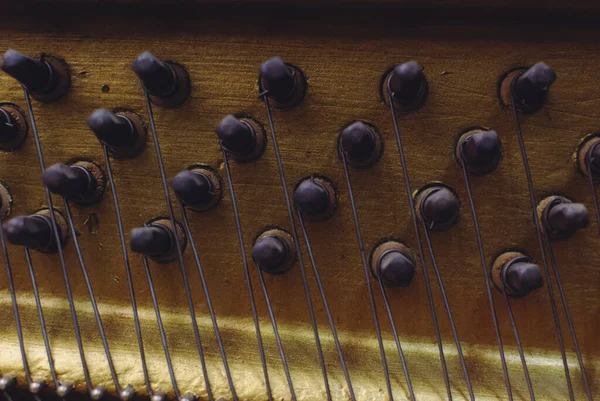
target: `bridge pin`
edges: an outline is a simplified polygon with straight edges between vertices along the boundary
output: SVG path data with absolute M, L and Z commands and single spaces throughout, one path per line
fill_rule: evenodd
M 16 384 L 16 378 L 14 375 L 10 374 L 3 375 L 5 376 L 0 377 L 0 390 L 5 391 L 15 386 Z
M 93 401 L 97 401 L 103 398 L 106 394 L 106 390 L 105 386 L 101 385 L 100 385 L 91 390 L 90 397 Z

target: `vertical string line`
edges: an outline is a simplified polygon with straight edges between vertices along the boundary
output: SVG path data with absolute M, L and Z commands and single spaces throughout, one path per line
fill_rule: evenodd
M 503 296 L 509 316 L 510 321 L 513 331 L 522 366 L 526 383 L 531 401 L 535 401 L 535 397 L 528 368 L 522 346 L 517 326 L 514 317 L 512 310 L 511 304 L 507 293 L 507 289 L 506 284 L 502 278 L 503 290 Z
M 547 248 L 553 272 L 555 277 L 561 300 L 564 309 L 573 343 L 580 368 L 586 394 L 589 401 L 593 400 L 582 356 L 571 315 L 568 305 L 563 287 L 560 278 L 555 259 L 551 242 L 548 235 L 544 234 L 545 241 Z
M 370 278 L 368 265 L 364 248 L 364 243 L 359 223 L 356 205 L 345 152 L 341 151 L 342 162 L 349 196 L 357 240 L 366 281 L 368 294 L 375 325 L 381 359 L 388 392 L 390 400 L 394 400 L 392 392 L 390 376 L 382 337 L 380 324 Z M 395 327 L 395 323 L 383 285 L 379 279 L 381 289 L 393 334 L 400 357 L 411 400 L 415 400 L 415 396 L 402 349 L 400 343 L 398 335 Z
M 144 256 L 142 258 L 145 271 L 151 296 L 159 330 L 162 345 L 165 355 L 169 374 L 175 395 L 177 400 L 181 400 L 181 394 L 177 384 L 167 341 L 164 327 L 156 295 L 155 287 L 154 287 L 150 269 L 147 258 L 148 257 Z
M 182 218 L 189 242 L 195 259 L 207 305 L 220 352 L 229 386 L 232 397 L 234 401 L 238 401 L 238 397 L 236 393 L 229 365 L 217 321 L 205 278 L 203 269 L 189 223 L 185 206 L 182 201 L 180 203 L 180 207 Z
M 144 88 L 144 93 L 151 130 L 160 173 L 166 202 L 172 227 L 175 232 L 173 236 L 177 250 L 177 254 L 180 266 L 191 319 L 198 353 L 199 355 L 205 383 L 209 400 L 213 401 L 213 395 L 208 376 L 204 354 L 193 302 L 183 256 L 179 237 L 176 232 L 177 228 L 164 166 L 159 142 L 149 93 Z
M 430 257 L 440 290 L 453 335 L 459 358 L 467 386 L 470 399 L 474 401 L 475 399 L 469 373 L 467 367 L 459 337 L 457 332 L 456 327 L 443 282 L 434 252 L 430 237 L 429 228 L 423 218 L 422 225 Z
M 236 225 L 237 235 L 243 262 L 244 269 L 246 276 L 255 323 L 263 367 L 268 392 L 269 400 L 272 401 L 272 396 L 268 378 L 265 356 L 255 303 L 253 291 L 250 278 L 250 274 L 241 225 L 235 192 L 231 175 L 227 151 L 223 150 L 224 164 L 230 192 Z M 259 269 L 259 277 L 262 290 L 265 297 L 267 307 L 283 367 L 290 392 L 293 401 L 297 400 L 291 377 L 286 356 L 272 309 L 265 282 L 261 271 Z
M 137 303 L 134 289 L 130 263 L 125 237 L 122 218 L 112 168 L 108 151 L 106 145 L 101 144 L 104 154 L 106 169 L 113 199 L 113 203 L 115 207 L 115 212 L 121 245 L 125 269 L 128 285 L 131 302 L 137 341 L 141 360 L 142 370 L 147 391 L 150 396 L 154 395 L 151 387 L 146 360 L 140 322 L 137 307 Z
M 266 109 L 267 117 L 269 124 L 271 137 L 285 200 L 293 238 L 296 249 L 306 299 L 316 344 L 318 357 L 323 377 L 328 401 L 332 399 L 329 381 L 328 377 L 314 309 L 302 254 L 295 220 L 292 205 L 287 187 L 287 181 L 284 170 L 273 120 L 270 104 L 268 97 L 268 91 L 264 91 L 258 96 L 262 97 Z M 343 355 L 331 314 L 321 282 L 319 273 L 316 268 L 316 264 L 312 263 L 312 268 L 320 291 L 320 295 L 326 312 L 328 316 L 330 327 L 336 346 L 341 365 L 344 371 L 345 378 L 348 386 L 351 399 L 355 400 L 354 390 L 347 369 L 345 359 Z M 308 241 L 305 241 L 308 247 Z
M 60 383 L 56 371 L 52 354 L 48 336 L 47 328 L 38 289 L 33 265 L 31 259 L 29 249 L 25 247 L 25 254 L 29 272 L 32 283 L 32 288 L 40 322 L 41 330 L 47 358 L 49 365 L 51 375 L 55 388 L 58 388 Z
M 121 394 L 122 389 L 119 383 L 106 335 L 91 282 L 85 262 L 81 251 L 77 232 L 74 225 L 73 217 L 68 200 L 65 197 L 64 204 L 68 222 L 81 269 L 85 280 L 91 303 L 96 321 L 99 328 L 100 335 L 107 361 L 114 385 L 118 394 Z
M 544 269 L 548 284 L 547 286 L 556 330 L 568 388 L 570 400 L 574 401 L 574 395 L 567 360 L 560 322 L 554 296 L 553 288 L 545 252 L 540 224 L 536 211 L 537 207 L 535 198 L 533 181 L 530 169 L 517 110 L 515 106 L 514 94 L 512 98 L 513 104 L 513 117 L 522 158 L 527 180 L 532 214 L 537 234 L 538 244 L 541 254 Z
M 502 366 L 507 393 L 509 401 L 513 401 L 513 395 L 506 360 L 502 339 L 495 306 L 488 278 L 485 256 L 482 238 L 472 192 L 469 175 L 465 163 L 461 161 L 461 165 L 471 211 L 472 218 L 476 235 L 482 271 L 487 294 L 496 337 Z M 461 156 L 463 149 L 461 145 Z
M 44 186 L 44 188 L 53 230 L 56 242 L 64 281 L 72 319 L 74 324 L 77 345 L 88 392 L 92 392 L 93 388 L 83 348 L 79 324 L 76 311 L 74 304 L 72 291 L 65 261 L 64 252 L 62 248 L 62 242 L 61 237 L 56 220 L 52 199 L 48 188 Z M 36 123 L 30 98 L 29 91 L 23 86 L 25 99 L 27 107 L 37 152 L 40 167 L 42 174 L 45 170 L 45 165 Z M 26 255 L 29 255 L 29 251 L 26 249 Z
M 392 96 L 388 92 L 389 101 L 396 141 L 399 153 L 407 196 L 417 243 L 419 254 L 421 258 L 422 269 L 426 287 L 435 333 L 439 351 L 444 380 L 447 392 L 448 400 L 452 401 L 452 395 L 449 377 L 446 364 L 441 336 L 436 312 L 430 283 L 426 266 L 426 258 L 420 238 L 419 227 L 417 221 L 416 213 L 410 180 L 406 164 L 405 156 L 399 130 L 397 117 Z

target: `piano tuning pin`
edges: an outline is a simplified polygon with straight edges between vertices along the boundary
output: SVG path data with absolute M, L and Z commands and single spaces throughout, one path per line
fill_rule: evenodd
M 66 63 L 62 60 L 54 56 L 43 54 L 38 58 L 33 58 L 25 55 L 15 50 L 11 49 L 5 52 L 0 63 L 0 69 L 17 80 L 28 90 L 32 97 L 41 102 L 50 102 L 55 100 L 66 94 L 71 85 L 70 71 Z
M 535 264 L 530 257 L 519 251 L 506 251 L 499 255 L 493 262 L 491 274 L 492 281 L 499 291 L 506 289 L 507 294 L 513 296 L 523 296 L 543 286 L 543 280 L 541 271 L 538 265 Z
M 370 265 L 373 275 L 381 280 L 383 284 L 389 287 L 403 287 L 407 286 L 412 282 L 415 272 L 416 265 L 414 252 L 407 246 L 400 242 L 392 240 L 386 240 L 375 247 L 371 254 L 370 261 Z
M 464 163 L 468 172 L 475 175 L 485 175 L 494 171 L 497 167 L 502 158 L 502 145 L 500 139 L 495 131 L 480 127 L 469 128 L 459 139 L 455 151 L 455 156 L 460 165 Z
M 106 394 L 106 390 L 105 386 L 101 385 L 99 385 L 93 389 L 90 393 L 90 396 L 92 400 L 97 401 L 101 400 Z
M 539 62 L 529 68 L 521 67 L 512 69 L 506 73 L 501 79 L 499 86 L 499 96 L 502 104 L 506 107 L 516 106 L 521 111 L 525 113 L 534 113 L 543 107 L 546 102 L 549 88 L 556 79 L 556 74 L 549 66 L 542 62 Z
M 543 231 L 552 239 L 566 239 L 571 237 L 579 230 L 587 227 L 589 223 L 589 217 L 586 207 L 580 203 L 575 203 L 565 197 L 559 196 L 551 196 L 542 200 L 538 206 L 538 217 L 540 220 Z
M 337 190 L 332 180 L 326 177 L 318 175 L 313 175 L 308 177 L 301 179 L 296 186 L 293 196 L 295 206 L 302 214 L 306 219 L 314 221 L 323 221 L 328 219 L 333 216 L 337 208 L 338 202 Z
M 132 229 L 130 243 L 132 251 L 142 254 L 155 261 L 161 263 L 166 263 L 171 262 L 178 257 L 178 252 L 176 248 L 176 240 L 174 235 L 178 235 L 179 243 L 183 252 L 187 244 L 187 238 L 183 229 L 180 224 L 176 221 L 176 229 L 172 227 L 170 219 L 159 217 L 150 221 L 143 227 Z
M 307 90 L 307 84 L 306 79 L 302 71 L 294 65 L 285 63 L 278 57 L 274 57 L 264 62 L 260 67 L 259 86 L 259 90 L 263 95 L 266 91 L 267 96 L 275 102 L 274 107 L 279 108 L 290 108 L 299 104 L 303 99 Z
M 14 375 L 10 374 L 3 375 L 5 376 L 0 377 L 0 390 L 5 391 L 15 386 L 16 384 L 16 378 Z
M 220 141 L 221 148 L 225 151 L 229 153 L 234 160 L 242 162 L 252 161 L 260 157 L 263 153 L 265 149 L 267 140 L 264 128 L 258 121 L 248 116 L 241 116 L 227 115 L 219 124 L 216 130 L 217 135 Z
M 461 205 L 457 193 L 451 188 L 441 183 L 437 183 L 426 186 L 418 191 L 415 196 L 415 206 L 418 218 L 426 223 L 431 230 L 443 231 L 449 229 L 458 222 L 460 214 L 460 209 Z
M 415 61 L 411 61 L 397 65 L 387 72 L 382 81 L 381 95 L 385 103 L 389 105 L 389 98 L 391 97 L 394 107 L 402 111 L 410 111 L 419 109 L 425 104 L 428 94 L 429 89 L 427 80 L 423 71 L 423 67 Z
M 119 398 L 123 401 L 128 401 L 130 400 L 135 396 L 136 392 L 133 386 L 129 384 L 125 388 L 120 391 Z M 153 401 L 155 401 L 154 399 L 153 397 Z
M 13 199 L 9 187 L 2 181 L 0 181 L 0 220 L 6 217 L 10 214 L 12 207 Z
M 222 197 L 222 183 L 221 178 L 216 171 L 207 166 L 197 165 L 199 166 L 191 166 L 174 177 L 171 181 L 171 185 L 177 198 L 187 206 L 193 210 L 198 211 L 206 211 L 216 206 Z
M 156 390 L 152 396 L 151 399 L 151 401 L 165 401 L 166 399 L 166 394 L 164 391 L 160 390 Z
M 189 96 L 191 89 L 191 83 L 189 74 L 185 68 L 181 65 L 170 61 L 161 61 L 149 52 L 147 51 L 138 56 L 132 64 L 132 68 L 140 80 L 144 88 L 148 93 L 152 102 L 159 106 L 170 108 L 176 107 L 183 103 Z
M 252 250 L 252 258 L 255 264 L 263 271 L 270 274 L 281 274 L 286 272 L 291 269 L 296 261 L 296 254 L 293 237 L 285 230 L 278 228 L 270 228 L 260 234 L 255 241 Z
M 59 384 L 56 390 L 56 394 L 61 398 L 65 398 L 67 396 L 74 390 L 74 384 L 68 381 L 64 381 L 60 383 Z
M 45 253 L 53 253 L 58 250 L 57 243 L 53 229 L 52 222 L 49 209 L 43 209 L 32 215 L 14 217 L 2 225 L 9 242 L 15 245 L 24 246 Z M 55 208 L 54 214 L 61 239 L 61 243 L 63 248 L 68 238 L 68 228 L 66 220 Z
M 338 139 L 341 152 L 345 152 L 346 160 L 350 166 L 360 168 L 366 168 L 372 166 L 380 159 L 383 152 L 383 140 L 379 132 L 376 127 L 368 123 L 361 121 L 355 121 L 345 127 L 341 132 Z
M 106 186 L 106 179 L 103 170 L 95 163 L 88 161 L 75 161 L 69 165 L 61 164 L 56 164 L 48 168 L 42 175 L 42 180 L 44 184 L 51 192 L 59 195 L 79 205 L 90 205 L 98 202 L 104 193 Z
M 0 106 L 0 150 L 5 151 L 13 151 L 22 145 L 28 133 L 28 126 L 27 121 L 23 112 L 19 107 L 11 103 L 2 103 Z
M 89 117 L 87 122 L 89 127 L 93 132 L 102 144 L 106 145 L 110 155 L 117 159 L 124 159 L 134 157 L 141 153 L 146 142 L 147 136 L 146 127 L 138 115 L 130 111 L 118 111 L 114 112 L 104 109 L 98 109 Z
M 37 379 L 30 382 L 29 387 L 29 391 L 33 394 L 38 394 L 42 392 L 46 387 L 46 383 L 45 380 L 41 379 Z
M 591 173 L 593 179 L 597 180 L 600 179 L 600 134 L 593 134 L 584 138 L 580 143 L 575 154 L 576 166 L 582 173 L 588 177 Z

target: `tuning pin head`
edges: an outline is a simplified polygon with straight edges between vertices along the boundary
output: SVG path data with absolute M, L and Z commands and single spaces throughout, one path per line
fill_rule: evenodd
M 600 145 L 596 145 L 591 147 L 589 151 L 590 151 L 590 157 L 591 167 L 600 174 Z
M 10 142 L 17 136 L 19 132 L 19 128 L 18 124 L 15 120 L 10 113 L 2 109 L 0 112 L 0 142 L 3 143 Z
M 261 82 L 264 89 L 268 91 L 268 96 L 281 103 L 284 103 L 293 96 L 296 89 L 296 81 L 294 71 L 278 57 L 274 57 L 261 64 L 260 69 Z
M 131 231 L 131 236 L 130 243 L 132 251 L 143 254 L 150 257 L 158 257 L 166 255 L 170 253 L 174 246 L 172 235 L 167 230 L 164 226 L 152 225 L 143 227 L 135 228 Z
M 526 295 L 534 290 L 543 287 L 543 280 L 540 268 L 536 264 L 526 261 L 511 263 L 507 268 L 505 275 L 506 284 L 513 293 L 520 296 Z
M 215 195 L 210 179 L 203 174 L 187 170 L 184 170 L 172 179 L 171 184 L 178 199 L 187 205 L 192 206 L 201 206 L 210 202 Z
M 410 284 L 414 276 L 415 270 L 415 264 L 412 259 L 399 250 L 391 250 L 382 255 L 379 259 L 377 265 L 377 269 L 378 275 L 387 286 L 406 286 Z
M 307 218 L 313 220 L 325 220 L 332 216 L 335 211 L 337 204 L 335 189 L 331 181 L 322 177 L 312 176 L 301 180 L 295 188 L 293 197 L 296 208 Z
M 589 223 L 589 217 L 587 209 L 584 204 L 578 203 L 567 202 L 547 205 L 548 210 L 545 213 L 545 227 L 556 237 L 563 238 L 567 238 L 572 236 L 579 230 L 587 227 Z
M 460 202 L 456 194 L 447 187 L 440 185 L 435 185 L 424 190 L 417 194 L 417 209 L 419 213 L 419 217 L 424 220 L 430 229 L 445 230 L 457 223 L 460 211 Z
M 387 80 L 387 89 L 385 93 L 389 93 L 396 104 L 401 107 L 409 109 L 413 109 L 421 107 L 424 103 L 427 95 L 427 82 L 422 67 L 415 61 L 410 61 L 396 66 L 389 74 Z
M 216 131 L 223 149 L 233 154 L 244 155 L 252 154 L 257 144 L 255 133 L 251 125 L 246 122 L 239 119 L 232 115 L 227 115 L 219 124 Z
M 42 175 L 42 181 L 47 188 L 53 193 L 60 195 L 68 199 L 77 200 L 85 198 L 86 194 L 93 190 L 93 179 L 88 171 L 80 167 L 73 167 L 63 164 L 55 164 L 44 171 Z
M 45 62 L 40 58 L 33 58 L 25 55 L 15 50 L 11 49 L 5 52 L 0 63 L 0 69 L 17 80 L 31 92 L 35 93 L 44 90 L 51 84 L 52 72 L 50 65 Z
M 98 109 L 92 113 L 87 122 L 90 128 L 99 140 L 107 145 L 107 146 L 116 148 L 124 146 L 130 143 L 132 138 L 135 134 L 133 125 L 128 121 L 126 117 L 118 115 L 106 109 Z
M 267 273 L 274 274 L 280 274 L 285 272 L 290 269 L 295 261 L 295 256 L 293 240 L 290 234 L 283 230 L 279 229 L 270 229 L 260 235 L 254 244 L 252 251 L 252 258 L 254 262 L 259 268 Z
M 46 216 L 32 215 L 30 216 L 19 216 L 11 219 L 4 223 L 3 228 L 7 236 L 7 239 L 11 244 L 23 246 L 34 249 L 45 249 L 50 247 L 55 241 L 50 220 Z
M 132 64 L 132 68 L 139 78 L 146 90 L 152 95 L 164 98 L 170 97 L 177 88 L 177 79 L 174 71 L 169 64 L 163 62 L 147 51 L 140 54 Z
M 340 134 L 340 141 L 341 151 L 345 152 L 347 162 L 354 167 L 368 167 L 375 163 L 381 155 L 382 151 L 382 140 L 380 135 L 373 126 L 368 125 L 361 121 L 356 121 L 344 128 Z
M 516 103 L 516 107 L 525 112 L 532 113 L 540 109 L 546 102 L 548 91 L 550 87 L 556 79 L 556 74 L 549 66 L 541 61 L 523 72 L 523 70 L 518 70 L 512 74 L 516 74 L 512 79 L 512 84 L 511 93 Z M 508 104 L 514 103 L 511 100 Z M 507 77 L 511 77 L 510 73 Z
M 476 129 L 463 134 L 459 140 L 456 150 L 456 156 L 461 163 L 464 163 L 467 169 L 471 174 L 480 175 L 488 174 L 495 170 L 499 163 L 502 157 L 502 147 L 501 142 L 496 132 L 492 130 Z

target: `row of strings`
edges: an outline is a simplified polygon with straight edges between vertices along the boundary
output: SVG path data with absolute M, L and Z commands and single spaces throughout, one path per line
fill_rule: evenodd
M 259 96 L 265 104 L 273 147 L 277 163 L 291 228 L 313 331 L 327 399 L 331 401 L 332 397 L 304 261 L 300 250 L 300 232 L 306 245 L 310 264 L 327 317 L 345 379 L 350 399 L 357 400 L 314 257 L 302 212 L 293 206 L 288 189 L 273 119 L 268 90 L 263 90 Z M 388 101 L 411 214 L 437 342 L 447 396 L 450 401 L 453 397 L 426 260 L 427 251 L 442 297 L 445 311 L 448 317 L 470 399 L 475 400 L 472 384 L 430 237 L 430 228 L 424 220 L 418 218 L 399 127 L 399 118 L 392 93 L 388 92 Z M 538 219 L 534 218 L 537 237 L 543 265 L 570 398 L 575 399 L 552 281 L 551 272 L 554 276 L 581 371 L 588 400 L 593 400 L 573 324 L 554 257 L 551 241 L 541 228 Z M 148 394 L 158 401 L 167 397 L 165 392 L 152 388 L 147 366 L 123 225 L 108 149 L 102 143 L 108 180 L 111 187 L 125 270 L 128 282 L 142 370 Z M 340 152 L 350 201 L 358 246 L 362 262 L 381 357 L 382 367 L 389 399 L 403 398 L 393 394 L 391 381 L 376 302 L 359 222 L 349 166 L 345 152 Z M 230 166 L 230 154 L 223 148 L 226 176 L 233 208 L 242 261 L 248 289 L 268 401 L 274 400 L 271 388 L 251 276 Z M 129 385 L 122 387 L 115 368 L 87 269 L 73 222 L 69 201 L 64 198 L 64 208 L 79 262 L 87 287 L 114 385 L 121 398 L 130 399 L 136 391 Z M 512 401 L 513 395 L 485 259 L 485 254 L 466 165 L 461 163 L 478 245 L 484 282 L 494 326 L 508 399 Z M 232 399 L 238 399 L 200 259 L 190 226 L 185 205 L 180 200 L 179 204 L 184 228 L 191 247 L 219 348 Z M 59 245 L 58 251 L 80 358 L 87 388 L 94 399 L 101 398 L 105 391 L 104 386 L 92 383 L 83 349 L 83 345 L 63 251 Z M 52 379 L 59 395 L 64 399 L 73 388 L 73 383 L 59 380 L 53 360 L 50 342 L 29 250 L 25 247 L 25 254 L 33 286 L 35 299 Z M 182 393 L 176 379 L 154 286 L 149 262 L 146 256 L 142 258 L 173 389 L 177 399 L 193 400 L 193 393 Z M 207 368 L 184 260 L 178 237 L 174 236 L 185 290 L 197 348 L 209 401 L 214 400 L 207 372 Z M 0 235 L 9 282 L 25 375 L 35 398 L 39 401 L 38 389 L 44 383 L 32 379 L 23 342 L 23 334 L 8 252 L 3 231 Z M 149 92 L 144 88 L 147 113 L 170 221 L 175 226 L 174 205 L 170 195 Z M 297 399 L 284 348 L 278 329 L 262 270 L 258 269 L 259 284 L 264 297 L 292 401 Z M 378 275 L 375 285 L 380 291 L 404 373 L 408 395 L 412 401 L 416 398 L 384 284 Z M 532 214 L 536 209 L 535 191 L 529 167 L 517 107 L 512 107 L 515 126 L 528 183 Z M 507 291 L 503 291 L 504 298 L 519 353 L 530 398 L 534 400 L 535 396 Z M 45 170 L 44 158 L 28 89 L 24 85 L 24 94 L 41 170 Z M 50 192 L 46 187 L 45 192 L 55 237 L 61 241 Z M 590 188 L 592 192 L 596 217 L 600 221 L 593 177 L 589 174 Z M 11 395 L 5 391 L 4 395 L 10 401 Z M 425 239 L 426 251 L 422 243 L 422 235 Z M 551 271 L 548 266 L 547 257 L 550 261 Z

